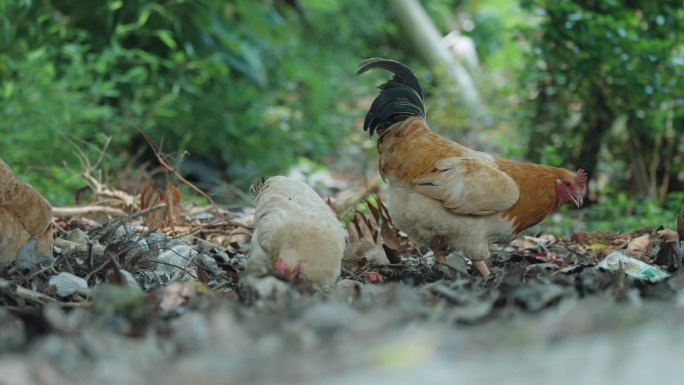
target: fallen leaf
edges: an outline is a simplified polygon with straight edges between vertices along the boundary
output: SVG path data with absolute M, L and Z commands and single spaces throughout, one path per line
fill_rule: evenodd
M 213 295 L 213 291 L 199 281 L 177 281 L 171 283 L 163 289 L 161 300 L 158 307 L 163 311 L 170 313 L 174 311 L 179 307 L 185 304 L 193 298 L 202 295 Z
M 526 237 L 518 238 L 514 239 L 509 245 L 513 247 L 519 251 L 525 251 L 532 248 L 537 246 L 538 242 L 534 241 L 531 237 L 524 236 Z
M 31 240 L 35 240 L 35 244 L 33 257 L 51 256 L 53 243 L 51 226 L 52 219 L 52 208 L 48 201 L 27 183 L 16 179 L 9 166 L 0 159 L 0 265 L 7 263 L 15 260 L 21 248 Z M 25 267 L 30 268 L 32 262 L 38 262 L 34 257 Z
M 555 244 L 557 241 L 556 237 L 552 234 L 542 234 L 537 238 L 547 242 L 544 244 L 548 245 Z
M 650 251 L 650 233 L 646 233 L 632 239 L 627 246 L 627 251 L 635 253 L 646 254 Z
M 154 187 L 150 181 L 145 181 L 142 186 L 139 194 L 140 202 L 140 209 L 145 210 L 160 204 L 165 204 L 164 208 L 151 212 L 145 216 L 143 223 L 151 229 L 155 230 L 167 226 L 172 226 L 178 222 L 179 212 L 178 205 L 180 204 L 181 196 L 180 191 L 168 180 L 164 189 Z
M 592 250 L 599 250 L 607 248 L 608 246 L 604 244 L 598 243 L 594 243 L 585 248 Z
M 666 228 L 664 228 L 658 231 L 657 230 L 657 235 L 662 239 L 666 241 L 670 241 L 675 242 L 678 240 L 678 233 L 673 230 Z

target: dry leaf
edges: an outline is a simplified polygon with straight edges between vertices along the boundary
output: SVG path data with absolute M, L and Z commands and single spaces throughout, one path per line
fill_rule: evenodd
M 148 180 L 142 184 L 140 195 L 140 209 L 145 210 L 160 204 L 165 204 L 165 208 L 153 211 L 146 215 L 143 224 L 154 230 L 169 226 L 173 226 L 178 220 L 178 208 L 181 198 L 180 191 L 168 180 L 165 189 L 161 189 L 155 188 Z
M 533 238 L 525 236 L 521 238 L 517 238 L 510 242 L 509 246 L 513 247 L 519 251 L 523 252 L 529 249 L 531 249 L 537 246 L 539 244 Z
M 608 246 L 604 244 L 600 243 L 594 243 L 586 247 L 586 249 L 591 250 L 599 250 L 606 249 Z
M 163 289 L 159 306 L 162 311 L 169 312 L 175 311 L 179 307 L 196 297 L 203 295 L 213 295 L 213 291 L 199 281 L 178 281 L 171 283 Z
M 657 235 L 662 239 L 665 241 L 669 241 L 676 242 L 678 239 L 678 233 L 673 230 L 666 228 L 664 228 L 658 231 L 657 230 Z
M 521 238 L 517 238 L 513 240 L 509 245 L 518 249 L 518 251 L 526 251 L 539 248 L 544 249 L 551 243 L 555 243 L 555 237 L 540 237 L 524 236 Z
M 627 251 L 635 253 L 643 254 L 647 254 L 650 250 L 650 233 L 646 233 L 632 239 L 629 243 L 628 242 Z
M 0 160 L 0 265 L 15 260 L 20 249 L 32 239 L 36 239 L 36 248 L 35 253 L 39 256 L 52 255 L 52 233 L 50 225 L 52 220 L 52 208 L 48 201 L 43 197 L 30 185 L 22 181 L 17 180 L 9 167 L 4 161 Z

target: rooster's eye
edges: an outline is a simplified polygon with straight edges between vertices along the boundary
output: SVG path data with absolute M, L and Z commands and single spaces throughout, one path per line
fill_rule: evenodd
M 570 187 L 570 183 L 566 181 L 564 182 L 565 186 L 569 188 Z

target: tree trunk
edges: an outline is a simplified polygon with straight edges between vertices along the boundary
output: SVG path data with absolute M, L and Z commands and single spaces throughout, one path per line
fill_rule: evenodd
M 535 103 L 535 109 L 531 124 L 532 125 L 525 158 L 529 161 L 538 163 L 541 162 L 542 150 L 549 142 L 548 126 L 551 119 L 546 111 L 547 102 L 549 103 L 547 94 L 544 92 L 540 92 Z
M 456 59 L 442 42 L 442 37 L 418 0 L 388 0 L 388 4 L 395 14 L 403 33 L 415 48 L 423 61 L 433 68 L 444 68 L 448 76 L 458 84 L 464 101 L 473 114 L 473 118 L 481 123 L 486 119 L 486 109 L 470 75 L 461 63 Z
M 628 144 L 631 150 L 628 154 L 638 198 L 646 198 L 648 197 L 655 198 L 655 185 L 649 175 L 646 159 L 650 158 L 648 151 L 653 147 L 646 143 L 646 139 L 639 134 L 639 130 L 640 120 L 630 113 L 627 119 L 626 126 L 629 137 Z
M 591 176 L 595 174 L 598 167 L 600 149 L 605 136 L 610 130 L 615 120 L 615 116 L 606 103 L 605 96 L 600 88 L 596 86 L 591 93 L 596 96 L 593 103 L 586 103 L 584 108 L 583 115 L 589 123 L 586 128 L 582 133 L 582 137 L 580 149 L 574 162 L 578 168 L 582 168 Z

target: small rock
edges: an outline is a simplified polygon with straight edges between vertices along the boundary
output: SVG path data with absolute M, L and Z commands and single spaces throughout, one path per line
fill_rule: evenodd
M 211 342 L 208 322 L 205 315 L 195 312 L 188 312 L 176 319 L 171 324 L 173 340 L 180 351 L 189 352 L 198 351 L 205 347 Z
M 150 258 L 154 258 L 158 256 L 167 246 L 168 238 L 166 234 L 162 233 L 154 232 L 149 234 L 145 237 L 150 253 L 151 253 Z
M 462 306 L 458 306 L 453 309 L 450 315 L 450 320 L 453 322 L 459 322 L 468 324 L 472 324 L 481 320 L 491 313 L 493 306 L 493 302 L 489 301 L 479 301 L 481 302 L 472 303 Z
M 129 224 L 121 225 L 112 231 L 104 235 L 101 240 L 101 243 L 108 244 L 114 241 L 125 239 L 131 239 L 133 235 L 137 233 L 141 228 L 139 224 L 131 223 Z
M 464 275 L 468 275 L 468 265 L 466 260 L 462 253 L 450 253 L 446 258 L 444 264 L 448 266 L 448 267 L 457 271 Z
M 275 277 L 271 276 L 262 277 L 246 276 L 246 282 L 249 287 L 254 290 L 255 294 L 261 299 L 272 298 L 278 298 L 283 296 L 292 289 L 287 283 Z
M 142 291 L 140 285 L 133 275 L 128 270 L 122 269 L 118 269 L 118 271 L 112 270 L 110 272 L 107 276 L 109 282 L 114 282 L 130 287 L 134 287 L 139 289 Z M 118 277 L 114 276 L 118 273 Z
M 198 259 L 202 262 L 202 267 L 210 271 L 215 274 L 219 275 L 223 274 L 223 270 L 219 266 L 214 257 L 206 252 L 202 252 L 198 254 Z
M 70 232 L 67 237 L 67 240 L 77 243 L 86 243 L 87 241 L 87 237 L 86 233 L 79 228 L 76 228 Z
M 32 237 L 27 243 L 20 247 L 17 253 L 16 260 L 18 269 L 22 271 L 30 270 L 37 265 L 45 265 L 51 263 L 54 259 L 52 254 L 40 255 L 38 248 L 39 245 L 36 237 Z
M 565 296 L 573 294 L 571 289 L 555 284 L 542 284 L 544 285 L 529 286 L 517 288 L 512 293 L 512 297 L 526 309 L 531 312 L 536 312 L 553 303 L 557 300 Z
M 24 345 L 27 339 L 25 327 L 21 319 L 18 318 L 6 310 L 0 307 L 0 352 L 17 351 Z
M 350 303 L 359 298 L 361 290 L 364 286 L 361 282 L 349 279 L 340 279 L 331 290 L 330 296 L 333 298 L 342 300 L 343 302 Z
M 143 293 L 138 287 L 127 287 L 109 284 L 103 284 L 98 286 L 94 294 L 94 309 L 96 313 L 104 315 L 119 315 L 129 319 L 138 319 L 144 315 L 145 298 Z
M 360 316 L 358 312 L 347 305 L 336 303 L 321 303 L 307 309 L 301 319 L 310 327 L 314 329 L 326 332 L 340 330 L 348 328 L 358 320 Z
M 157 267 L 158 271 L 167 273 L 171 275 L 174 275 L 180 272 L 184 272 L 184 269 L 190 264 L 197 253 L 196 250 L 182 242 L 178 241 L 175 245 L 159 254 L 156 260 L 160 262 Z M 173 243 L 169 242 L 169 246 Z
M 77 293 L 83 296 L 88 296 L 91 292 L 85 279 L 79 277 L 67 272 L 62 272 L 48 279 L 51 286 L 55 286 L 57 295 L 63 298 L 67 298 Z

